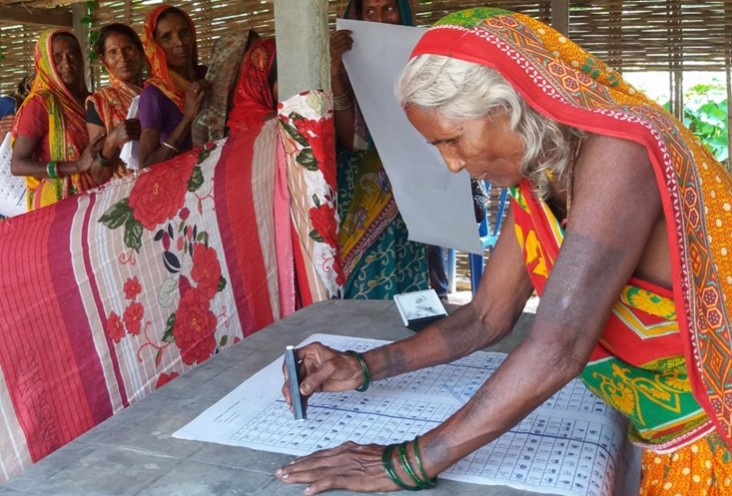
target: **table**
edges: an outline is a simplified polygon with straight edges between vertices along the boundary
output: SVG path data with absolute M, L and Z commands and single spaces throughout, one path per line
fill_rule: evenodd
M 171 435 L 245 380 L 281 355 L 286 345 L 296 344 L 315 332 L 395 340 L 412 334 L 403 325 L 393 301 L 328 301 L 311 305 L 260 331 L 173 381 L 50 455 L 1 487 L 0 495 L 166 495 L 196 496 L 243 495 L 301 495 L 304 485 L 284 485 L 272 476 L 274 470 L 288 462 L 292 456 L 235 447 L 175 439 Z M 471 496 L 490 494 L 494 496 L 517 496 L 535 494 L 502 486 L 484 486 L 441 480 L 439 486 L 427 494 L 438 496 L 454 495 Z M 533 314 L 525 313 L 510 338 L 492 350 L 509 352 L 526 332 Z M 330 491 L 329 495 L 353 494 L 347 491 Z

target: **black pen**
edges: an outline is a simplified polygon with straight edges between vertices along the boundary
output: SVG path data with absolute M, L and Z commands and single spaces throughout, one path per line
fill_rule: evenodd
M 303 405 L 303 401 L 300 392 L 300 383 L 294 351 L 294 346 L 288 345 L 286 348 L 285 359 L 287 370 L 290 394 L 293 407 L 293 411 L 295 420 L 303 421 L 306 418 Z

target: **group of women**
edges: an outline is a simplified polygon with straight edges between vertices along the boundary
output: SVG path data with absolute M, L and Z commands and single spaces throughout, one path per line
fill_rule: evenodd
M 162 4 L 147 15 L 141 40 L 130 26 L 115 23 L 102 28 L 95 48 L 109 75 L 109 85 L 88 96 L 80 44 L 71 32 L 56 30 L 42 33 L 36 48 L 36 82 L 16 118 L 13 130 L 14 150 L 11 170 L 14 175 L 26 176 L 29 209 L 37 209 L 131 172 L 118 158 L 124 142 L 139 139 L 139 161 L 142 168 L 165 161 L 192 148 L 191 130 L 210 84 L 205 80 L 206 68 L 199 65 L 194 24 L 183 10 Z M 339 241 L 345 276 L 345 298 L 389 298 L 398 293 L 428 288 L 429 283 L 426 245 L 409 241 L 406 225 L 400 216 L 387 177 L 350 86 L 342 61 L 343 52 L 351 48 L 352 40 L 349 31 L 335 31 L 331 37 L 332 79 L 336 133 L 338 144 L 338 200 L 340 220 Z M 230 132 L 239 132 L 258 125 L 275 114 L 277 99 L 277 78 L 274 40 L 264 40 L 248 35 L 236 89 L 232 89 L 226 124 Z M 414 26 L 414 13 L 408 0 L 352 0 L 345 11 L 346 18 Z M 132 99 L 139 96 L 138 118 L 127 119 Z M 143 82 L 144 58 L 148 60 L 150 77 Z M 214 54 L 211 72 L 217 62 Z
M 109 76 L 109 85 L 90 95 L 85 82 L 83 60 L 80 43 L 71 32 L 59 29 L 42 32 L 37 43 L 35 53 L 35 79 L 32 87 L 15 117 L 12 132 L 13 143 L 12 174 L 26 177 L 28 209 L 33 210 L 56 202 L 132 172 L 118 159 L 123 143 L 140 139 L 140 164 L 147 166 L 166 160 L 191 148 L 190 127 L 200 108 L 206 86 L 202 79 L 206 69 L 198 66 L 194 26 L 186 12 L 168 5 L 160 5 L 147 15 L 142 39 L 127 25 L 116 23 L 102 27 L 95 49 Z M 127 115 L 133 99 L 140 96 L 138 118 L 128 120 Z M 150 78 L 143 83 L 143 72 L 145 57 L 150 67 Z

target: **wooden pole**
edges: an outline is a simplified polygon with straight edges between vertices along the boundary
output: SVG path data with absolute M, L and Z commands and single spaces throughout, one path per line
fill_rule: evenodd
M 551 23 L 552 27 L 566 36 L 569 36 L 569 0 L 551 0 Z

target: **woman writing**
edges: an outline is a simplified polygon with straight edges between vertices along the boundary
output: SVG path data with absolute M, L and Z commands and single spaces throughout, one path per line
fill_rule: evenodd
M 122 177 L 131 173 L 118 158 L 122 145 L 128 141 L 140 139 L 140 124 L 138 119 L 126 119 L 133 98 L 139 95 L 142 89 L 142 71 L 144 56 L 144 51 L 139 37 L 133 29 L 124 24 L 114 23 L 103 27 L 94 48 L 109 74 L 110 84 L 89 96 L 86 103 L 86 124 L 90 140 L 102 134 L 108 135 L 101 150 L 97 157 L 97 167 L 93 167 L 91 172 L 96 183 L 101 184 L 113 177 Z
M 297 351 L 303 363 L 302 393 L 366 388 L 370 381 L 453 360 L 497 342 L 509 334 L 533 290 L 542 296 L 530 333 L 463 407 L 434 429 L 396 446 L 359 446 L 352 443 L 301 458 L 275 472 L 285 483 L 308 483 L 307 495 L 338 487 L 361 491 L 432 487 L 439 472 L 507 431 L 577 375 L 589 389 L 628 418 L 630 439 L 642 448 L 640 495 L 727 495 L 732 484 L 730 407 L 721 400 L 731 394 L 729 373 L 720 365 L 732 356 L 729 313 L 731 264 L 728 249 L 732 177 L 679 121 L 626 83 L 619 74 L 557 32 L 532 18 L 499 9 L 481 8 L 448 15 L 420 39 L 398 85 L 398 97 L 412 125 L 439 150 L 451 172 L 465 171 L 512 191 L 513 202 L 475 299 L 437 324 L 408 339 L 361 354 L 337 352 L 316 343 Z
M 85 124 L 83 103 L 88 94 L 83 76 L 83 61 L 79 43 L 72 33 L 62 30 L 49 30 L 41 34 L 35 48 L 35 65 L 36 77 L 31 91 L 19 111 L 12 134 L 14 141 L 11 171 L 14 176 L 26 176 L 28 207 L 29 211 L 53 203 L 95 186 L 89 171 L 105 136 L 100 135 L 89 145 Z
M 339 230 L 339 242 L 345 277 L 344 298 L 386 299 L 403 292 L 428 288 L 427 250 L 425 245 L 409 241 L 407 228 L 398 210 L 388 178 L 356 103 L 342 62 L 343 53 L 351 48 L 352 42 L 349 31 L 341 30 L 331 34 L 331 79 L 334 98 L 334 116 L 338 146 L 338 206 L 341 223 Z M 410 26 L 414 25 L 413 11 L 408 0 L 352 0 L 346 10 L 344 18 Z
M 180 9 L 167 5 L 160 5 L 146 16 L 142 40 L 152 76 L 147 80 L 141 93 L 138 116 L 141 124 L 140 147 L 140 162 L 147 166 L 167 160 L 192 148 L 191 125 L 200 110 L 208 84 L 204 79 L 206 68 L 198 65 L 198 56 L 194 26 L 189 16 Z

